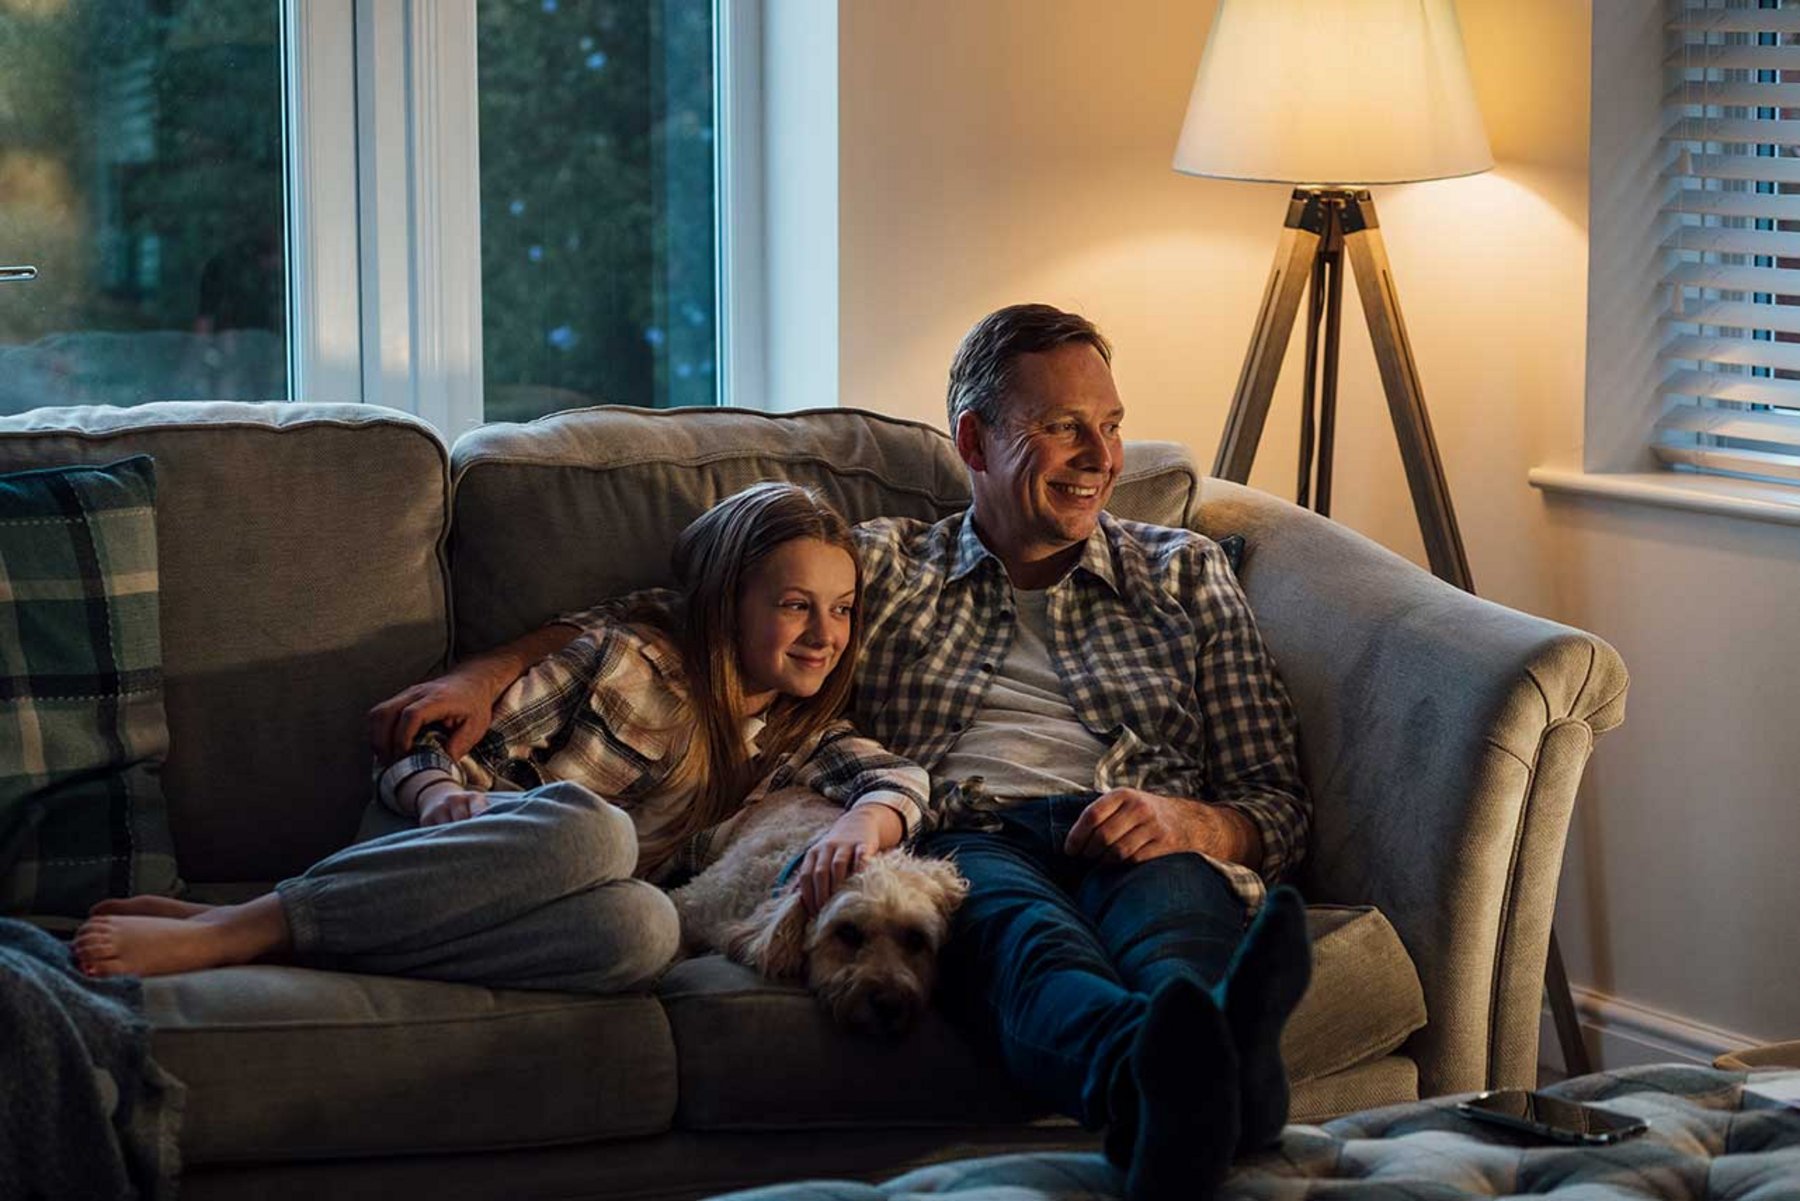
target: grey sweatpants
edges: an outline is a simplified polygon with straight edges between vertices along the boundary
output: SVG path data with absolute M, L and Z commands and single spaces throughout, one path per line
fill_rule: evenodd
M 488 811 L 467 820 L 400 831 L 348 847 L 277 885 L 298 962 L 339 970 L 473 983 L 496 987 L 611 992 L 649 981 L 669 963 L 679 946 L 679 921 L 664 892 L 631 876 L 638 853 L 634 826 L 626 812 L 579 785 L 563 782 L 520 793 L 494 793 Z

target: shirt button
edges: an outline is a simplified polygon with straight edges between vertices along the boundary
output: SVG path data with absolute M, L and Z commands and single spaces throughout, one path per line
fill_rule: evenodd
M 952 732 L 961 732 L 964 727 L 964 723 L 960 721 L 952 721 L 949 727 Z
M 1011 610 L 1004 609 L 999 612 L 998 617 L 1002 622 L 1009 622 L 1013 619 L 1014 615 Z
M 995 669 L 994 665 L 990 662 L 984 662 L 979 665 L 980 672 L 992 674 Z

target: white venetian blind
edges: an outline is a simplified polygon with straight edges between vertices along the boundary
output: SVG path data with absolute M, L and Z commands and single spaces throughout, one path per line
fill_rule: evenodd
M 1800 481 L 1800 0 L 1671 0 L 1664 144 L 1669 153 L 1669 192 L 1665 213 L 1668 307 L 1661 334 L 1662 409 L 1653 450 L 1660 460 L 1678 469 Z

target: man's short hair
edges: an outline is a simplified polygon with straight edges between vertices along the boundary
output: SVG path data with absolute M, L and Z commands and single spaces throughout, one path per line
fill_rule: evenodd
M 1004 398 L 1012 385 L 1016 361 L 1019 355 L 1044 352 L 1075 342 L 1093 347 L 1110 366 L 1111 346 L 1093 323 L 1086 318 L 1042 303 L 1005 306 L 981 319 L 963 338 L 951 364 L 947 397 L 948 422 L 953 437 L 962 413 L 971 411 L 988 427 L 999 423 Z

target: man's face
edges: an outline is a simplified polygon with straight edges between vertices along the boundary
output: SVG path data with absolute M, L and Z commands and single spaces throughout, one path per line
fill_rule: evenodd
M 989 548 L 1006 564 L 1017 585 L 1042 586 L 1021 578 L 1021 569 L 1070 551 L 1090 537 L 1114 487 L 1122 462 L 1121 424 L 1124 410 L 1107 363 L 1093 347 L 1073 342 L 1042 353 L 1021 355 L 1015 362 L 1013 386 L 1002 402 L 999 424 L 989 428 L 971 415 L 963 416 L 957 432 L 958 450 L 972 471 L 976 524 Z

